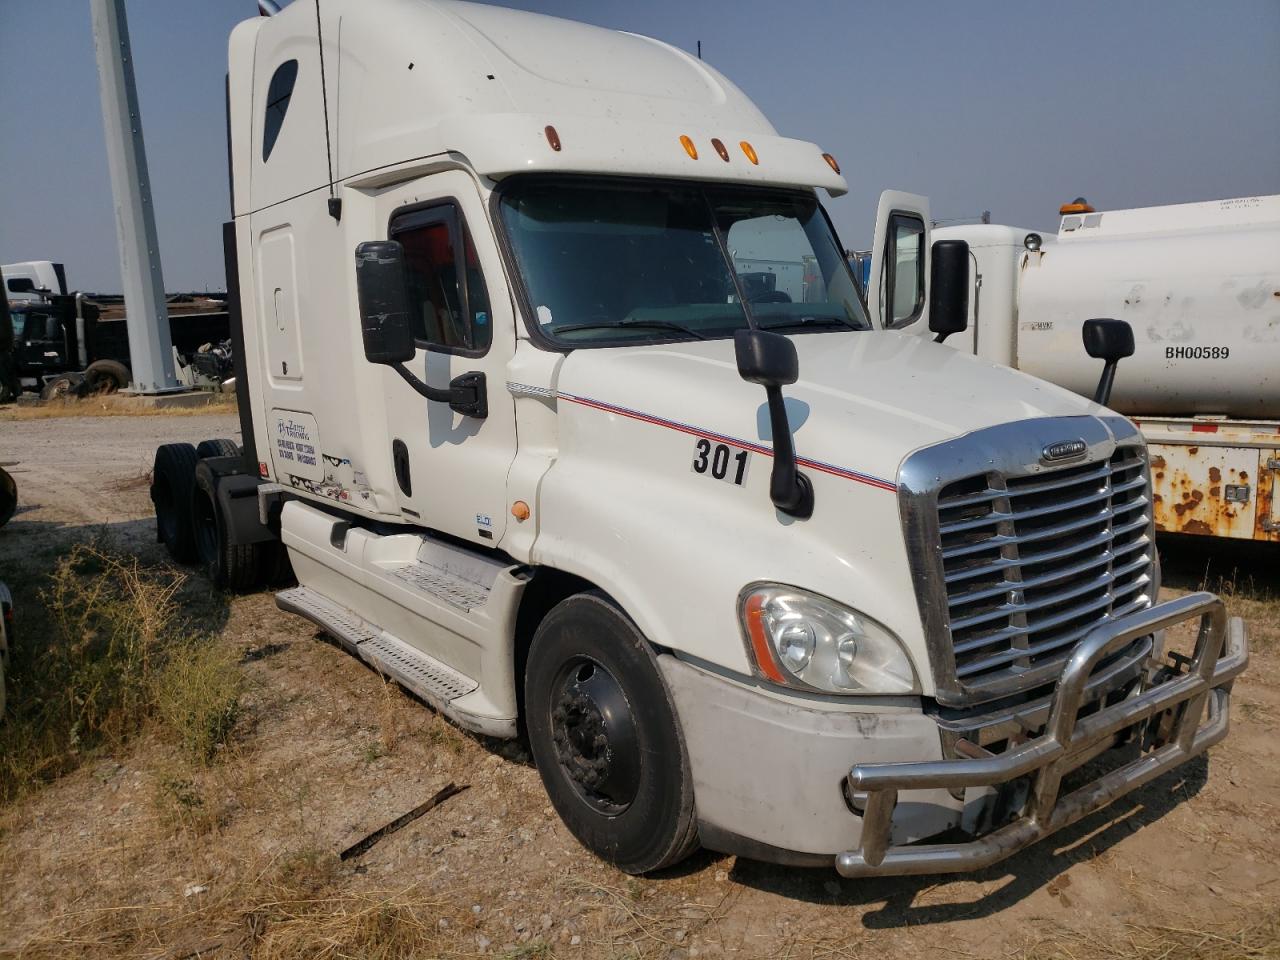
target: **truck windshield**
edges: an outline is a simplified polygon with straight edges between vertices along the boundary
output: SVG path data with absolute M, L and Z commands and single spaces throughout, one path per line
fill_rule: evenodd
M 804 192 L 653 182 L 621 182 L 566 178 L 513 180 L 502 187 L 499 212 L 528 292 L 533 318 L 544 335 L 565 347 L 613 346 L 630 343 L 726 337 L 749 325 L 743 299 L 759 327 L 789 332 L 871 329 L 846 260 L 815 197 Z

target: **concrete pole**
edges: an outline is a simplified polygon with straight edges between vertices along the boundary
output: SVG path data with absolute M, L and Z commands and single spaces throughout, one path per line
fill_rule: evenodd
M 181 390 L 175 375 L 170 331 L 141 122 L 134 77 L 124 0 L 90 0 L 107 150 L 116 215 L 122 281 L 131 358 L 132 390 L 145 395 Z

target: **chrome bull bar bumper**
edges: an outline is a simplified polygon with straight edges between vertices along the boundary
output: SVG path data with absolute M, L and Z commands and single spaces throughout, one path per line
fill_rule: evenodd
M 836 855 L 836 870 L 845 877 L 927 874 L 970 871 L 989 866 L 1092 813 L 1218 743 L 1227 735 L 1230 682 L 1247 666 L 1247 637 L 1240 618 L 1227 619 L 1223 601 L 1210 593 L 1196 593 L 1160 604 L 1099 626 L 1083 639 L 1063 669 L 1043 734 L 999 754 L 920 762 L 859 764 L 848 775 L 849 790 L 867 794 L 860 849 Z M 977 839 L 963 843 L 890 845 L 893 812 L 901 790 L 995 786 L 1023 777 L 1031 777 L 1030 791 L 1021 817 Z M 1201 623 L 1187 671 L 1157 683 L 1130 698 L 1078 719 L 1089 677 L 1100 660 L 1138 638 L 1198 617 Z M 1062 797 L 1062 780 L 1120 732 L 1162 714 L 1172 717 L 1171 728 L 1159 746 Z

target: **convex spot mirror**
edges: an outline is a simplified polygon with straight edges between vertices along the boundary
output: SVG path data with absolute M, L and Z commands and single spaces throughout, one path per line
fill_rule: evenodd
M 368 362 L 387 365 L 407 362 L 415 357 L 416 347 L 410 323 L 407 278 L 402 244 L 395 241 L 371 241 L 358 244 L 355 252 L 357 285 L 360 317 L 365 355 Z
M 968 326 L 969 292 L 969 246 L 964 240 L 948 239 L 934 242 L 931 249 L 931 260 L 929 298 L 929 330 L 935 334 L 935 342 L 943 342 L 949 335 L 963 332 Z

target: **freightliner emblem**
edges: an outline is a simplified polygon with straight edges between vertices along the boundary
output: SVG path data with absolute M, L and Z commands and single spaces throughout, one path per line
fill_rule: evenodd
M 1073 459 L 1084 455 L 1087 451 L 1087 443 L 1081 439 L 1061 441 L 1045 446 L 1042 451 L 1042 462 L 1051 463 Z

